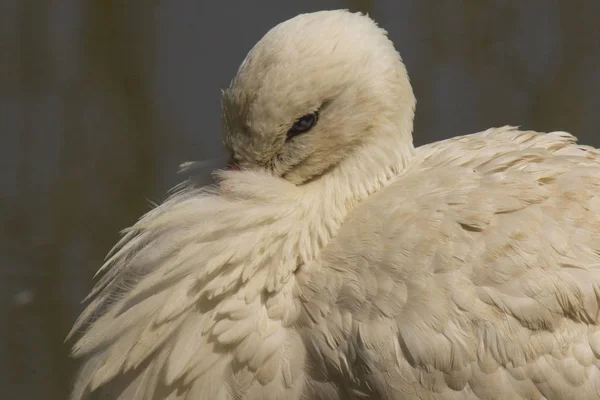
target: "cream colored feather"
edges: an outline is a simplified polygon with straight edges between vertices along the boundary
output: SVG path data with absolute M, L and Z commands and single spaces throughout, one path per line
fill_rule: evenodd
M 502 127 L 413 149 L 411 136 L 415 102 L 404 65 L 383 31 L 366 17 L 341 10 L 300 15 L 275 27 L 250 52 L 223 98 L 226 147 L 241 170 L 219 171 L 215 187 L 199 188 L 191 181 L 129 229 L 108 260 L 88 305 L 71 332 L 84 332 L 73 347 L 73 355 L 84 360 L 71 399 L 306 400 L 379 399 L 600 399 L 600 151 L 576 144 L 572 136 L 563 132 L 543 134 Z M 308 132 L 286 139 L 288 130 L 299 117 L 319 111 L 318 120 Z

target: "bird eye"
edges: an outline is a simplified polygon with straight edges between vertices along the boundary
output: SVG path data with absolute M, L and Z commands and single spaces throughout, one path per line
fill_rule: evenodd
M 315 126 L 318 120 L 319 116 L 318 111 L 313 113 L 309 114 L 303 116 L 294 122 L 294 123 L 287 133 L 287 141 L 294 137 L 300 134 L 307 132 Z

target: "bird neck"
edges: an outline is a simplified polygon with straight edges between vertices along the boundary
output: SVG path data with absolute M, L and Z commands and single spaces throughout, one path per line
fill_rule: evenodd
M 209 241 L 227 232 L 220 240 L 221 247 L 231 251 L 233 255 L 222 254 L 231 262 L 250 263 L 242 268 L 232 269 L 236 274 L 230 276 L 232 282 L 239 278 L 238 273 L 255 282 L 252 287 L 274 292 L 280 291 L 290 283 L 289 277 L 301 266 L 305 272 L 317 266 L 322 251 L 337 234 L 348 214 L 363 200 L 390 182 L 405 169 L 414 152 L 408 129 L 404 136 L 390 135 L 381 135 L 378 141 L 366 144 L 318 179 L 307 184 L 298 186 L 280 178 L 267 174 L 249 171 L 222 171 L 218 174 L 219 184 L 216 193 L 206 189 L 191 189 L 170 202 L 183 209 L 182 216 L 194 215 L 194 221 L 203 221 L 201 233 Z M 203 242 L 195 230 L 194 241 Z
M 321 179 L 311 183 L 311 189 L 330 199 L 326 202 L 321 202 L 324 206 L 341 211 L 344 216 L 360 202 L 392 181 L 406 168 L 410 160 L 414 155 L 415 151 L 411 138 L 412 125 L 401 132 L 396 131 L 389 134 L 382 133 L 377 139 L 360 147 L 352 155 L 347 157 Z M 329 214 L 326 210 L 322 210 L 325 214 Z
M 297 209 L 301 211 L 302 218 L 294 230 L 301 231 L 313 237 L 312 243 L 318 243 L 318 246 L 311 246 L 311 252 L 304 259 L 305 263 L 318 257 L 321 251 L 333 237 L 337 236 L 339 229 L 349 213 L 362 201 L 394 180 L 407 166 L 414 153 L 411 137 L 412 125 L 403 132 L 388 135 L 382 134 L 377 141 L 367 144 L 345 159 L 333 169 L 319 179 L 304 186 Z

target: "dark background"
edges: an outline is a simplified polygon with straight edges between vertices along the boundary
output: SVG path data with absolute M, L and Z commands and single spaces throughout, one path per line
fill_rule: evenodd
M 82 307 L 80 301 L 92 286 L 92 275 L 122 230 L 150 208 L 148 200 L 161 201 L 166 190 L 182 178 L 175 173 L 181 161 L 212 159 L 220 166 L 220 88 L 226 87 L 249 49 L 272 26 L 301 12 L 338 8 L 367 10 L 389 33 L 406 62 L 418 101 L 414 140 L 419 144 L 508 124 L 541 131 L 564 130 L 572 132 L 586 144 L 600 146 L 600 23 L 600 1 L 501 0 L 311 1 L 234 1 L 0 0 L 0 366 L 0 399 L 66 399 L 75 368 L 63 339 Z

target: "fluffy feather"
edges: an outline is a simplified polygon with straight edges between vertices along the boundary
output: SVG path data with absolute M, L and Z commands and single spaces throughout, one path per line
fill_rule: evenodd
M 225 142 L 242 171 L 219 172 L 216 185 L 204 189 L 191 179 L 127 231 L 102 268 L 98 282 L 71 334 L 80 334 L 72 353 L 84 360 L 71 399 L 215 400 L 470 399 L 587 399 L 600 397 L 600 151 L 576 144 L 573 136 L 563 132 L 544 134 L 502 127 L 413 149 L 411 138 L 414 99 L 403 64 L 382 30 L 366 17 L 339 10 L 297 16 L 273 29 L 253 48 L 224 97 Z M 321 106 L 319 124 L 309 132 L 286 142 L 286 128 L 301 114 L 312 111 Z
M 600 151 L 575 144 L 572 136 L 562 133 L 541 134 L 504 127 L 419 147 L 413 161 L 402 176 L 361 203 L 345 221 L 338 234 L 322 253 L 318 267 L 304 270 L 302 302 L 312 305 L 311 324 L 301 331 L 312 339 L 309 354 L 322 365 L 314 379 L 341 382 L 349 390 L 369 382 L 368 398 L 400 399 L 405 397 L 426 399 L 565 398 L 597 398 L 600 385 L 598 352 L 600 275 Z M 336 352 L 349 354 L 348 347 L 363 353 L 351 364 L 352 380 L 342 372 Z M 332 342 L 325 337 L 339 330 L 339 317 L 350 314 L 353 326 Z

